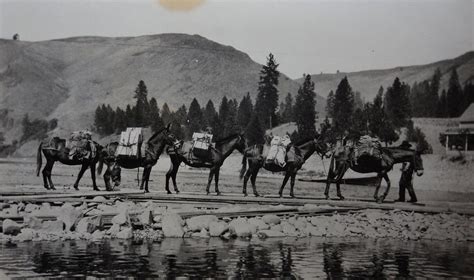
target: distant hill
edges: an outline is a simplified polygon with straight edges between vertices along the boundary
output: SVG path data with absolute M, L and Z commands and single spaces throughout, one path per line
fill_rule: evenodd
M 385 89 L 392 84 L 395 78 L 399 77 L 402 81 L 411 85 L 416 81 L 419 82 L 430 78 L 433 74 L 435 69 L 439 67 L 443 75 L 441 82 L 442 88 L 447 88 L 450 72 L 454 66 L 458 72 L 461 84 L 467 81 L 474 81 L 474 50 L 458 57 L 424 65 L 412 66 L 401 66 L 390 69 L 378 70 L 371 70 L 356 72 L 342 72 L 334 74 L 316 74 L 312 75 L 312 79 L 315 83 L 315 90 L 325 98 L 331 90 L 335 91 L 341 79 L 347 76 L 350 84 L 354 91 L 359 91 L 366 101 L 372 101 L 381 86 Z M 298 81 L 303 82 L 300 78 Z
M 28 113 L 30 117 L 55 118 L 59 119 L 59 125 L 56 132 L 64 136 L 71 131 L 91 127 L 93 123 L 93 115 L 98 104 L 104 103 L 123 107 L 133 102 L 133 93 L 139 80 L 144 80 L 148 88 L 149 98 L 155 97 L 161 107 L 165 101 L 174 109 L 183 104 L 188 106 L 195 96 L 203 107 L 210 98 L 218 106 L 223 95 L 240 100 L 249 91 L 255 102 L 261 65 L 255 62 L 246 54 L 229 46 L 225 46 L 197 35 L 175 34 L 162 34 L 149 36 L 113 38 L 103 37 L 79 37 L 37 42 L 29 42 L 6 40 L 0 40 L 0 116 L 5 124 L 7 119 L 13 119 L 15 124 L 7 126 L 7 141 L 18 138 L 21 134 L 19 122 L 24 113 Z M 296 94 L 299 86 L 297 82 L 282 74 L 280 78 L 280 101 L 289 92 Z M 324 112 L 325 100 L 318 95 L 317 111 Z

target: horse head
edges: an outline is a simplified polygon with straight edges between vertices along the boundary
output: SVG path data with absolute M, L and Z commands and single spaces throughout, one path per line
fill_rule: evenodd
M 159 152 L 163 150 L 166 145 L 176 147 L 179 143 L 179 139 L 177 139 L 175 135 L 170 132 L 170 125 L 169 123 L 166 127 L 159 131 L 153 134 L 147 142 L 148 147 L 155 152 Z
M 243 133 L 240 133 L 238 136 L 238 140 L 235 147 L 241 154 L 244 154 L 247 147 L 247 142 L 246 138 L 245 138 Z
M 324 157 L 329 158 L 331 155 L 331 146 L 327 143 L 322 135 L 318 135 L 313 139 L 316 151 L 322 158 Z

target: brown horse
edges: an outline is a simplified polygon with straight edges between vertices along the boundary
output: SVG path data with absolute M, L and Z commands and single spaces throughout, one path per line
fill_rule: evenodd
M 38 177 L 42 164 L 42 154 L 44 154 L 47 162 L 42 172 L 43 176 L 44 188 L 54 190 L 55 188 L 51 178 L 51 174 L 54 163 L 57 161 L 67 165 L 82 165 L 76 181 L 74 187 L 77 191 L 78 189 L 79 182 L 87 168 L 90 168 L 93 185 L 93 189 L 97 191 L 99 190 L 96 184 L 95 175 L 96 164 L 100 160 L 101 152 L 103 147 L 95 142 L 88 142 L 87 149 L 91 156 L 79 159 L 75 157 L 71 159 L 69 155 L 70 149 L 66 147 L 66 140 L 58 137 L 53 137 L 48 143 L 42 142 L 39 145 L 37 152 L 37 175 Z
M 234 150 L 238 150 L 239 152 L 243 153 L 246 147 L 246 140 L 242 134 L 234 134 L 215 142 L 215 147 L 212 147 L 208 159 L 197 159 L 192 156 L 189 148 L 186 148 L 192 146 L 191 141 L 184 142 L 180 149 L 168 149 L 168 153 L 171 161 L 171 165 L 169 170 L 166 175 L 166 184 L 165 188 L 169 195 L 172 193 L 169 189 L 169 179 L 171 178 L 173 182 L 175 192 L 179 193 L 176 182 L 176 176 L 181 163 L 184 162 L 186 165 L 197 168 L 209 168 L 210 170 L 206 192 L 208 195 L 213 178 L 215 179 L 215 191 L 219 196 L 220 194 L 218 187 L 220 167 L 221 167 L 227 157 L 231 155 Z
M 247 183 L 250 177 L 254 195 L 259 196 L 255 184 L 257 175 L 260 169 L 263 168 L 272 172 L 285 172 L 285 176 L 279 191 L 279 196 L 282 197 L 283 190 L 287 182 L 291 177 L 291 183 L 290 196 L 294 198 L 294 185 L 297 172 L 300 170 L 307 159 L 316 152 L 322 157 L 324 156 L 329 149 L 328 145 L 321 137 L 317 137 L 308 141 L 304 141 L 303 144 L 295 146 L 295 150 L 301 155 L 297 156 L 295 161 L 287 163 L 284 167 L 274 164 L 267 164 L 263 155 L 263 145 L 259 144 L 248 148 L 245 152 L 242 162 L 242 168 L 240 174 L 240 179 L 244 178 L 243 187 L 243 194 L 247 197 Z M 249 167 L 247 170 L 247 161 L 248 160 Z
M 120 185 L 120 167 L 131 169 L 142 167 L 144 168 L 142 176 L 142 180 L 140 186 L 140 190 L 144 190 L 145 192 L 149 192 L 148 184 L 152 167 L 156 164 L 166 145 L 175 145 L 178 141 L 173 134 L 170 133 L 170 124 L 164 128 L 153 134 L 146 143 L 145 154 L 144 156 L 135 159 L 131 158 L 122 158 L 114 156 L 119 143 L 117 142 L 113 142 L 107 145 L 103 150 L 102 156 L 103 162 L 108 166 L 103 176 L 107 190 L 112 190 L 110 183 L 111 178 L 116 186 Z M 98 166 L 102 166 L 100 162 Z
M 329 190 L 331 182 L 335 182 L 337 189 L 337 195 L 341 200 L 344 199 L 340 190 L 340 184 L 344 175 L 349 168 L 358 173 L 377 173 L 378 181 L 374 194 L 374 199 L 379 203 L 383 202 L 389 192 L 391 184 L 387 173 L 392 169 L 394 164 L 406 162 L 412 163 L 417 174 L 420 177 L 423 173 L 423 162 L 421 156 L 421 152 L 415 150 L 398 148 L 396 147 L 382 148 L 382 153 L 391 160 L 384 160 L 371 156 L 363 156 L 357 160 L 356 164 L 352 159 L 354 151 L 348 147 L 344 147 L 344 149 L 338 152 L 334 152 L 331 161 L 328 173 L 325 194 L 326 199 L 329 199 Z M 387 187 L 384 193 L 379 198 L 378 193 L 381 186 L 382 178 L 387 182 Z

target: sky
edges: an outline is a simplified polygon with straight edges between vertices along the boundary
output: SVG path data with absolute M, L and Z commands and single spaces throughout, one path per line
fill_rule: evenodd
M 22 41 L 36 41 L 78 36 L 133 36 L 166 33 L 198 34 L 219 43 L 232 46 L 250 55 L 253 60 L 263 64 L 270 51 L 275 55 L 280 70 L 292 78 L 300 78 L 305 73 L 333 73 L 338 70 L 345 72 L 429 63 L 444 59 L 453 58 L 474 49 L 474 0 L 338 0 L 150 0 L 121 1 L 103 0 L 0 0 L 0 37 L 10 39 L 14 33 L 19 33 Z

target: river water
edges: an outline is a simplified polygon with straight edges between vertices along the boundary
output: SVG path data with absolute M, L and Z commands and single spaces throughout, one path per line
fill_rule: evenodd
M 175 239 L 169 238 L 157 243 L 114 240 L 104 240 L 99 242 L 79 241 L 32 242 L 0 245 L 0 270 L 4 276 L 24 278 L 85 278 L 89 276 L 104 278 L 174 278 L 178 277 L 199 278 L 235 278 L 240 279 L 273 278 L 299 279 L 344 278 L 356 279 L 375 278 L 380 279 L 405 278 L 461 278 L 472 279 L 474 275 L 474 244 L 470 242 L 428 241 L 413 241 L 382 239 L 368 239 L 290 238 L 259 240 L 247 240 L 235 239 L 227 241 L 218 238 L 202 239 Z

